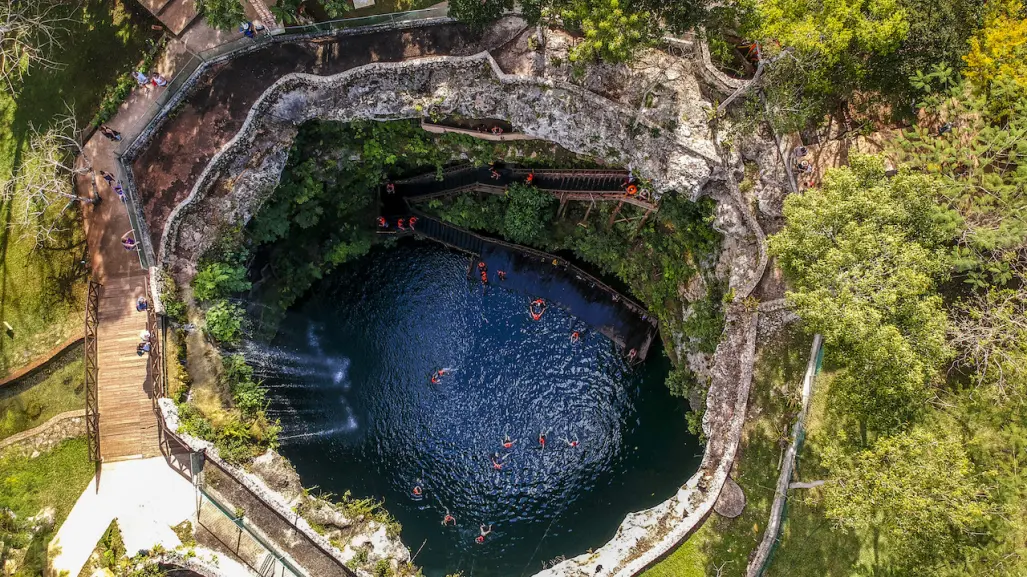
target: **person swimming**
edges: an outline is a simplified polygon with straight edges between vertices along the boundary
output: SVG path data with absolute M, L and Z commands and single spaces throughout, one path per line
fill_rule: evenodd
M 385 218 L 383 217 L 378 217 L 377 222 L 379 227 L 382 228 L 387 228 L 388 224 Z
M 483 523 L 480 527 L 480 535 L 476 537 L 475 541 L 479 544 L 484 543 L 486 536 L 492 532 L 492 524 L 487 529 Z
M 456 524 L 456 520 L 454 516 L 452 516 L 449 510 L 445 509 L 446 513 L 442 521 L 442 525 L 447 525 L 451 524 L 455 526 Z
M 502 470 L 502 461 L 500 458 L 498 453 L 495 453 L 491 460 L 492 460 L 493 469 L 499 471 L 497 470 Z
M 401 230 L 406 230 L 405 225 L 404 227 L 405 219 L 400 218 L 402 219 L 398 219 L 397 224 L 398 229 Z
M 408 222 L 408 226 L 410 230 L 414 230 L 414 227 L 417 220 L 418 220 L 417 217 L 411 216 Z
M 540 445 L 544 450 L 546 443 L 546 433 L 543 431 L 542 433 L 541 431 L 538 440 Z
M 579 444 L 578 440 L 576 439 L 572 441 L 568 439 L 564 438 L 562 440 L 571 448 L 576 448 Z
M 497 274 L 498 278 L 502 281 L 506 279 L 506 272 L 502 270 L 497 270 Z
M 629 362 L 634 362 L 637 356 L 637 350 L 634 348 L 630 349 L 630 350 L 628 354 L 628 358 Z
M 513 440 L 508 436 L 510 435 L 506 435 L 502 443 L 503 448 L 507 449 L 511 449 L 515 443 L 516 441 L 517 440 Z
M 570 339 L 572 343 L 577 343 L 580 339 L 580 334 L 578 331 L 574 331 L 571 336 Z
M 423 492 L 422 488 L 418 485 L 413 486 L 412 494 L 416 497 L 418 497 L 422 496 Z
M 531 302 L 529 308 L 529 312 L 533 320 L 538 321 L 540 320 L 546 309 L 546 305 L 544 299 L 538 298 Z

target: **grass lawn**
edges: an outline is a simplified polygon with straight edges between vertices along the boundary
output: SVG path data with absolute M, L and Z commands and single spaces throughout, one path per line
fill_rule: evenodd
M 62 367 L 53 370 L 38 383 L 28 383 L 24 386 L 16 385 L 0 389 L 0 439 L 36 427 L 58 414 L 67 411 L 84 408 L 84 371 L 81 346 L 72 349 L 68 354 L 73 360 Z
M 54 449 L 33 459 L 25 457 L 0 457 L 0 502 L 12 510 L 19 522 L 35 515 L 48 506 L 55 510 L 55 522 L 53 528 L 33 534 L 25 530 L 10 532 L 8 527 L 0 528 L 0 540 L 4 540 L 11 548 L 28 548 L 28 553 L 18 575 L 42 575 L 46 563 L 47 545 L 93 477 L 94 465 L 89 461 L 87 443 L 84 437 L 65 441 Z
M 79 20 L 62 39 L 62 49 L 52 57 L 62 66 L 57 69 L 34 69 L 18 93 L 0 92 L 0 182 L 6 182 L 17 170 L 28 145 L 32 127 L 45 129 L 55 116 L 66 112 L 65 103 L 69 104 L 83 127 L 88 123 L 107 89 L 120 74 L 138 62 L 147 48 L 147 41 L 156 37 L 150 26 L 154 22 L 134 0 L 87 0 L 77 15 Z M 35 248 L 33 242 L 25 237 L 25 230 L 16 224 L 25 204 L 16 195 L 13 201 L 0 201 L 0 319 L 13 326 L 13 336 L 0 333 L 0 375 L 5 375 L 25 364 L 82 329 L 86 271 L 82 264 L 86 250 L 77 210 L 69 211 L 68 231 L 51 246 Z
M 812 337 L 804 334 L 797 324 L 793 324 L 760 349 L 752 388 L 750 394 L 748 413 L 739 455 L 736 459 L 732 476 L 744 490 L 747 502 L 742 514 L 734 519 L 723 518 L 714 513 L 693 536 L 663 561 L 644 573 L 643 577 L 663 577 L 717 574 L 718 568 L 725 575 L 743 575 L 751 553 L 759 544 L 769 516 L 783 450 L 782 440 L 790 439 L 790 427 L 800 405 L 801 382 L 807 363 Z
M 873 574 L 871 567 L 875 566 L 873 539 L 835 527 L 825 516 L 825 512 L 819 501 L 819 489 L 791 491 L 778 549 L 774 552 L 766 576 L 771 577 L 841 577 Z M 839 425 L 828 411 L 832 374 L 825 362 L 825 370 L 818 377 L 814 390 L 810 413 L 807 423 L 807 436 L 799 456 L 795 480 L 810 481 L 825 478 L 825 472 L 820 463 L 820 456 L 825 446 L 830 444 Z

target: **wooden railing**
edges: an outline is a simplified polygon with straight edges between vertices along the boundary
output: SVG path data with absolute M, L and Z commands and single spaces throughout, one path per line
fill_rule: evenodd
M 86 423 L 87 441 L 90 460 L 96 462 L 101 461 L 99 427 L 97 340 L 99 297 L 103 286 L 96 281 L 89 279 L 85 315 L 84 361 L 85 371 L 84 377 L 86 408 Z
M 151 398 L 154 409 L 160 418 L 157 400 L 167 395 L 166 362 L 164 351 L 165 339 L 163 317 L 157 314 L 156 307 L 152 303 L 152 298 L 147 298 L 151 305 L 147 307 L 147 329 L 151 336 L 151 348 L 148 361 L 148 371 L 151 384 Z M 148 278 L 144 283 L 147 297 L 152 295 Z

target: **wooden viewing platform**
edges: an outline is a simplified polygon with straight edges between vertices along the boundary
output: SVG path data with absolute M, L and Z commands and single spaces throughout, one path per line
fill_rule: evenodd
M 100 454 L 104 462 L 129 458 L 160 456 L 157 423 L 151 399 L 151 385 L 148 373 L 148 356 L 136 355 L 136 345 L 141 342 L 140 333 L 147 327 L 146 313 L 136 311 L 135 304 L 138 297 L 145 296 L 144 272 L 140 270 L 138 275 L 106 280 L 99 303 L 99 323 L 97 341 Z

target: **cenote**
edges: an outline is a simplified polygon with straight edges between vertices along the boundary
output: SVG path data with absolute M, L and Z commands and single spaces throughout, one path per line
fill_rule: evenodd
M 401 536 L 428 577 L 461 571 L 468 576 L 516 577 L 538 572 L 549 559 L 578 555 L 607 542 L 627 513 L 649 507 L 669 498 L 698 465 L 699 442 L 686 429 L 684 401 L 671 396 L 663 383 L 671 366 L 656 344 L 645 362 L 631 368 L 612 341 L 559 306 L 550 306 L 540 322 L 532 321 L 526 310 L 532 295 L 496 284 L 483 294 L 480 284 L 468 280 L 469 257 L 427 241 L 405 239 L 344 265 L 312 288 L 308 297 L 291 308 L 272 344 L 253 355 L 270 389 L 270 415 L 282 421 L 281 452 L 292 461 L 304 483 L 333 493 L 380 499 L 403 526 Z M 474 542 L 481 524 L 494 526 L 484 545 Z M 441 525 L 447 509 L 457 520 L 456 527 Z M 429 381 L 439 367 L 447 370 L 438 385 Z M 517 441 L 509 451 L 501 447 L 505 435 Z M 539 447 L 538 435 L 548 431 L 546 448 Z M 491 461 L 498 452 L 503 468 L 497 471 Z M 568 338 L 575 329 L 582 334 L 578 344 Z M 420 498 L 411 493 L 416 485 L 424 488 Z M 571 448 L 563 439 L 580 441 Z

